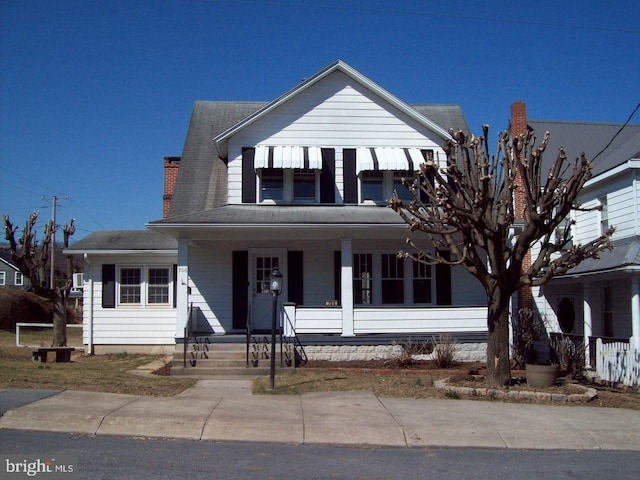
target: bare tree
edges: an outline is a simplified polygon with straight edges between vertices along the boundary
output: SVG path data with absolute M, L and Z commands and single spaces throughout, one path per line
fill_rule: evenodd
M 407 240 L 414 252 L 399 252 L 400 256 L 428 264 L 460 265 L 479 280 L 485 290 L 488 304 L 487 323 L 487 384 L 502 385 L 510 379 L 509 342 L 509 306 L 511 296 L 521 288 L 542 285 L 553 277 L 564 273 L 587 258 L 598 258 L 599 252 L 613 247 L 610 239 L 614 229 L 583 245 L 570 246 L 572 221 L 567 221 L 571 210 L 580 208 L 575 199 L 591 175 L 591 164 L 583 154 L 573 162 L 568 161 L 563 149 L 559 150 L 556 160 L 543 178 L 542 159 L 550 136 L 547 131 L 538 147 L 532 131 L 511 140 L 507 131 L 499 134 L 496 155 L 490 156 L 487 143 L 488 125 L 483 125 L 483 137 L 469 137 L 461 131 L 450 131 L 452 138 L 445 142 L 446 168 L 439 168 L 437 159 L 429 158 L 421 165 L 419 179 L 405 183 L 412 191 L 414 199 L 405 203 L 395 194 L 388 204 L 407 222 L 409 231 L 424 232 L 430 240 L 428 249 Z M 524 259 L 529 252 L 534 252 L 536 258 Z M 523 199 L 516 203 L 516 192 Z
M 39 248 L 34 228 L 38 217 L 38 212 L 32 212 L 26 222 L 20 238 L 17 242 L 15 235 L 18 227 L 14 227 L 7 215 L 3 215 L 3 220 L 5 232 L 5 237 L 9 242 L 13 261 L 23 275 L 27 276 L 31 283 L 34 293 L 51 301 L 54 307 L 53 332 L 52 346 L 66 346 L 67 338 L 66 334 L 67 314 L 66 301 L 72 285 L 73 257 L 68 254 L 66 262 L 67 279 L 63 286 L 47 285 L 46 278 L 46 268 L 54 225 L 52 221 L 47 222 L 44 227 L 43 239 Z M 63 225 L 63 245 L 65 249 L 69 246 L 69 240 L 75 231 L 74 221 L 72 218 L 69 223 Z

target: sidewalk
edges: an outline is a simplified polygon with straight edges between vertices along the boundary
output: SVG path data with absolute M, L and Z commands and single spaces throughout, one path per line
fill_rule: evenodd
M 86 434 L 176 438 L 200 440 L 409 447 L 470 447 L 520 449 L 573 449 L 640 450 L 640 411 L 620 409 L 460 400 L 378 398 L 369 391 L 314 393 L 287 396 L 251 395 L 251 379 L 199 380 L 195 386 L 176 396 L 168 398 L 76 391 L 41 391 L 29 401 L 29 391 L 0 391 L 0 403 L 11 407 L 0 419 L 0 428 L 52 431 Z M 22 398 L 24 405 L 6 403 L 8 399 Z

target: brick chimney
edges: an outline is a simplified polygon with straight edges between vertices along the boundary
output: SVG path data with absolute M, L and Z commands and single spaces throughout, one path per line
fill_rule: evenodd
M 162 218 L 167 218 L 169 213 L 172 198 L 178 173 L 180 161 L 181 157 L 164 157 L 164 178 L 163 201 L 163 214 Z
M 510 123 L 512 139 L 527 132 L 528 127 L 527 123 L 526 108 L 526 104 L 518 100 L 511 105 L 511 116 Z M 533 309 L 533 299 L 531 287 L 526 286 L 519 289 L 518 294 L 518 310 L 525 308 Z M 524 221 L 523 215 L 524 211 L 524 192 L 520 189 L 516 188 L 514 193 L 515 213 L 516 219 L 520 221 Z M 524 256 L 522 268 L 524 270 L 528 269 L 531 264 L 531 253 L 530 251 Z M 516 184 L 522 184 L 519 172 L 516 175 Z

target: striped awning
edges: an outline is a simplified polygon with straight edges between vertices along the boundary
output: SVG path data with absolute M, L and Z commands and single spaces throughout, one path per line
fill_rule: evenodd
M 417 148 L 402 148 L 380 147 L 373 148 L 367 147 L 358 147 L 356 154 L 356 174 L 363 171 L 378 170 L 413 171 L 419 170 L 419 165 L 425 161 L 421 151 Z
M 283 146 L 269 146 L 259 145 L 255 147 L 254 168 L 258 169 L 263 168 L 275 168 L 292 169 L 296 168 L 303 169 L 322 169 L 322 162 L 321 147 Z

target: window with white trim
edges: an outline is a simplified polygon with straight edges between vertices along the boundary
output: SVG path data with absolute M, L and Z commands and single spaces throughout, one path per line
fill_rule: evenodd
M 397 257 L 397 254 L 381 254 L 381 300 L 382 304 L 400 304 L 404 303 L 404 260 Z
M 318 203 L 319 198 L 320 176 L 320 170 L 315 169 L 297 168 L 290 169 L 276 168 L 263 168 L 258 171 L 258 178 L 259 198 L 261 203 Z
M 606 195 L 599 199 L 601 211 L 600 209 L 600 233 L 603 234 L 608 230 L 609 226 L 608 204 Z
M 432 303 L 432 266 L 414 261 L 413 262 L 413 277 L 412 281 L 413 285 L 413 304 L 428 304 Z
M 170 298 L 169 299 L 170 285 L 170 270 L 166 267 L 149 267 L 147 271 L 148 272 L 147 279 L 147 299 L 149 304 L 169 304 Z
M 118 266 L 117 283 L 117 297 L 119 306 L 168 306 L 172 304 L 173 298 L 173 276 L 171 267 L 165 265 L 155 266 L 136 266 L 125 265 Z
M 6 285 L 6 272 L 4 271 L 0 271 L 0 285 Z
M 23 286 L 24 284 L 24 277 L 22 273 L 20 272 L 15 272 L 14 284 L 17 286 Z
M 119 280 L 118 284 L 119 290 L 119 303 L 125 305 L 137 305 L 141 304 L 142 273 L 142 269 L 139 267 L 120 267 L 118 276 Z
M 353 295 L 355 304 L 371 304 L 373 299 L 372 291 L 373 271 L 373 255 L 369 253 L 353 254 Z
M 422 305 L 435 303 L 435 272 L 434 267 L 402 258 L 398 258 L 397 252 L 365 252 L 353 254 L 353 292 L 354 304 L 362 306 L 371 305 Z
M 360 203 L 373 203 L 381 205 L 386 203 L 392 196 L 395 190 L 401 200 L 410 201 L 414 199 L 413 195 L 404 182 L 412 183 L 416 180 L 421 178 L 419 174 L 419 164 L 426 160 L 435 158 L 433 150 L 400 148 L 371 148 L 361 147 L 357 149 L 356 165 L 359 197 Z M 433 184 L 433 178 L 428 180 Z

